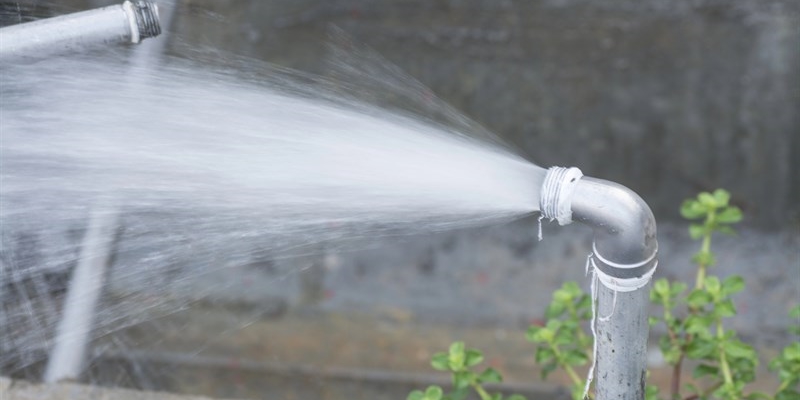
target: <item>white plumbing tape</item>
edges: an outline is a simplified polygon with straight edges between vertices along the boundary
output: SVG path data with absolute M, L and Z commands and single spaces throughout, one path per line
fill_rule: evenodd
M 594 259 L 591 259 L 594 274 L 596 275 L 598 280 L 606 287 L 616 292 L 631 292 L 641 288 L 648 284 L 654 274 L 657 264 L 656 260 L 654 267 L 640 277 L 623 279 L 614 277 L 607 274 L 595 266 Z
M 599 254 L 596 248 L 596 244 L 593 244 L 593 251 L 588 257 L 587 263 L 591 264 L 593 272 L 601 283 L 608 288 L 617 292 L 631 292 L 647 285 L 651 279 L 657 267 L 658 262 L 656 259 L 652 268 L 651 268 L 641 276 L 630 278 L 621 278 L 612 276 L 606 273 L 595 265 L 595 258 L 607 266 L 617 269 L 632 269 L 642 267 L 654 261 L 657 254 L 657 248 L 650 257 L 638 263 L 632 264 L 620 264 L 612 262 L 606 259 Z
M 572 208 L 571 210 L 572 197 L 578 182 L 583 175 L 580 169 L 574 167 L 570 168 L 558 167 L 551 167 L 548 170 L 542 186 L 542 192 L 540 198 L 540 209 L 542 217 L 558 221 L 559 225 L 566 225 L 572 223 Z

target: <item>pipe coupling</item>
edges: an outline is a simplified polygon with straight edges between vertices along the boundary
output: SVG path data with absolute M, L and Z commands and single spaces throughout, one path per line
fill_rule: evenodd
M 132 34 L 131 39 L 131 43 L 138 43 L 142 40 L 160 35 L 161 31 L 158 10 L 158 6 L 152 2 L 148 1 L 125 1 L 122 6 L 128 17 Z
M 583 176 L 581 170 L 575 167 L 567 168 L 554 166 L 548 169 L 542 186 L 542 190 L 540 198 L 540 211 L 543 218 L 547 218 L 552 221 L 557 220 L 560 225 L 569 225 L 572 221 L 572 198 L 579 181 Z

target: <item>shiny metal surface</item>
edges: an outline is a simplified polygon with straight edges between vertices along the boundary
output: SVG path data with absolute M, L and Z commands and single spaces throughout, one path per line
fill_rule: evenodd
M 595 250 L 608 264 L 595 257 L 596 266 L 609 275 L 624 279 L 638 277 L 655 268 L 657 245 L 655 219 L 649 207 L 637 194 L 622 185 L 598 179 L 584 177 L 578 184 L 572 200 L 573 219 L 588 225 L 594 229 Z M 643 287 L 628 293 L 617 292 L 598 284 L 597 315 L 610 318 L 599 318 L 595 321 L 597 348 L 595 400 L 618 399 L 644 399 L 647 368 L 646 357 L 649 328 L 647 315 L 649 303 L 649 284 Z M 638 264 L 642 265 L 634 268 L 621 268 Z

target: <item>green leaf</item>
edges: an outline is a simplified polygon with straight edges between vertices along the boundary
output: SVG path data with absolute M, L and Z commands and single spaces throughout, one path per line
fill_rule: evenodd
M 425 394 L 425 400 L 439 400 L 441 399 L 443 395 L 443 391 L 440 387 L 436 386 L 430 386 L 426 389 Z
M 470 367 L 480 364 L 484 359 L 484 358 L 481 352 L 475 349 L 466 349 L 465 366 Z
M 453 373 L 453 384 L 454 388 L 458 389 L 462 389 L 468 387 L 474 378 L 475 374 L 469 371 L 460 371 Z
M 705 288 L 708 293 L 712 295 L 712 297 L 716 297 L 720 292 L 721 288 L 721 284 L 719 280 L 716 276 L 707 276 L 705 282 Z
M 589 295 L 585 294 L 583 294 L 582 296 L 581 294 L 579 301 L 577 302 L 576 309 L 579 310 L 587 310 L 587 311 L 591 309 L 591 299 Z
M 540 330 L 540 335 L 539 335 L 541 339 L 540 342 L 554 342 L 556 331 L 554 331 L 548 328 L 545 328 Z
M 583 292 L 579 285 L 574 281 L 568 281 L 563 284 L 562 288 L 574 299 L 580 297 L 583 293 Z
M 795 342 L 785 348 L 782 352 L 782 356 L 787 360 L 795 361 L 800 362 L 800 342 Z
M 654 283 L 653 287 L 653 291 L 657 294 L 662 298 L 667 298 L 670 293 L 670 288 L 669 281 L 665 278 L 660 278 Z
M 796 305 L 790 310 L 789 315 L 792 318 L 800 318 L 800 305 Z M 797 322 L 799 321 L 794 321 Z
M 743 216 L 742 211 L 737 207 L 728 207 L 717 214 L 716 218 L 717 222 L 725 224 L 730 224 L 737 223 L 741 221 Z
M 576 383 L 571 386 L 571 395 L 573 400 L 583 400 L 583 384 L 579 383 Z
M 664 335 L 659 340 L 659 347 L 665 360 L 671 365 L 676 364 L 681 354 L 680 348 L 673 345 L 668 336 Z
M 713 355 L 716 349 L 716 345 L 713 341 L 706 339 L 698 338 L 693 339 L 687 347 L 686 352 L 687 356 L 693 359 L 702 359 Z
M 783 391 L 782 391 L 775 396 L 775 400 L 797 400 L 800 396 L 800 392 L 796 391 L 792 389 L 788 389 Z
M 731 295 L 737 293 L 741 291 L 745 288 L 745 281 L 741 276 L 737 275 L 733 275 L 728 277 L 723 281 L 722 286 L 722 292 L 724 296 Z
M 493 368 L 489 367 L 482 372 L 477 378 L 480 383 L 497 383 L 502 382 L 502 377 L 500 373 Z
M 728 317 L 736 315 L 736 310 L 732 300 L 727 299 L 715 305 L 714 314 L 719 317 Z
M 705 364 L 701 364 L 694 368 L 693 375 L 694 378 L 699 378 L 708 375 L 716 376 L 719 372 L 719 368 L 715 366 Z
M 463 341 L 457 341 L 452 343 L 449 347 L 449 354 L 451 357 L 461 355 L 463 355 L 465 350 L 465 345 Z
M 681 215 L 685 218 L 691 220 L 697 219 L 702 217 L 706 214 L 706 209 L 697 201 L 693 199 L 686 199 L 682 204 L 680 210 Z
M 449 359 L 447 354 L 443 352 L 440 352 L 433 355 L 431 361 L 431 365 L 434 369 L 439 370 L 449 370 Z
M 713 209 L 718 207 L 717 199 L 711 194 L 707 192 L 702 192 L 697 196 L 698 201 L 707 209 Z
M 519 394 L 513 394 L 506 399 L 507 400 L 527 400 L 527 398 L 526 397 Z
M 705 226 L 698 224 L 690 224 L 689 229 L 689 233 L 691 238 L 696 240 L 697 239 L 701 238 L 706 234 L 706 230 Z
M 553 302 L 556 303 L 566 303 L 571 302 L 572 298 L 572 296 L 567 290 L 563 289 L 557 289 L 553 294 Z
M 549 363 L 544 365 L 541 371 L 541 375 L 542 379 L 546 379 L 548 375 L 552 372 L 557 368 L 557 364 L 553 363 Z
M 564 302 L 554 301 L 549 304 L 546 310 L 545 314 L 545 318 L 550 319 L 557 318 L 561 316 L 566 310 L 566 306 Z
M 653 385 L 647 385 L 645 391 L 645 400 L 658 400 L 659 389 L 657 386 Z
M 696 315 L 691 315 L 687 318 L 685 322 L 686 328 L 686 332 L 692 334 L 698 335 L 702 337 L 708 335 L 708 331 L 713 321 L 712 317 L 709 315 L 704 315 L 698 314 Z
M 408 395 L 407 400 L 425 400 L 425 396 L 423 392 L 419 390 L 414 390 Z
M 535 359 L 536 363 L 542 364 L 550 362 L 555 359 L 555 354 L 552 349 L 543 347 L 539 347 L 535 354 Z
M 698 309 L 708 304 L 712 301 L 712 297 L 709 293 L 702 289 L 694 289 L 689 295 L 686 299 L 687 303 L 691 308 Z
M 735 358 L 739 358 L 754 359 L 756 356 L 754 349 L 750 346 L 737 340 L 730 340 L 722 343 L 722 348 L 729 357 Z
M 464 342 L 459 341 L 452 343 L 449 349 L 448 361 L 450 369 L 454 371 L 458 370 L 464 367 L 465 359 Z
M 671 287 L 670 290 L 670 296 L 675 297 L 683 293 L 687 288 L 687 284 L 683 282 L 674 282 Z
M 565 354 L 564 359 L 565 363 L 571 366 L 579 366 L 584 365 L 588 362 L 588 358 L 586 354 L 582 350 L 576 349 L 572 349 Z
M 470 388 L 468 387 L 464 388 L 455 390 L 448 395 L 447 395 L 442 399 L 445 400 L 466 400 L 470 393 Z
M 724 207 L 728 205 L 730 198 L 730 193 L 727 191 L 723 189 L 718 189 L 714 191 L 713 195 L 715 202 L 718 207 Z
M 772 397 L 766 394 L 767 393 L 757 392 L 752 392 L 745 397 L 745 399 L 750 400 L 772 400 Z
M 560 329 L 556 332 L 556 334 L 552 344 L 556 345 L 569 345 L 576 342 L 576 331 L 568 328 Z
M 650 316 L 649 318 L 648 316 L 648 323 L 650 327 L 652 327 L 658 324 L 660 321 L 661 320 L 656 317 L 654 317 Z

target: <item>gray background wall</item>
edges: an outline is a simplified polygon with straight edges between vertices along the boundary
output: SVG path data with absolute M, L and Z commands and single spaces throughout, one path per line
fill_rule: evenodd
M 651 205 L 660 219 L 676 219 L 679 202 L 701 190 L 727 187 L 752 224 L 767 228 L 797 227 L 800 205 L 800 2 L 776 0 L 721 0 L 493 1 L 397 0 L 375 1 L 343 0 L 186 1 L 189 13 L 178 18 L 175 32 L 190 44 L 211 46 L 301 69 L 322 72 L 325 40 L 329 25 L 334 23 L 427 85 L 449 103 L 511 142 L 541 166 L 560 165 L 578 166 L 588 174 L 617 181 L 637 190 Z

